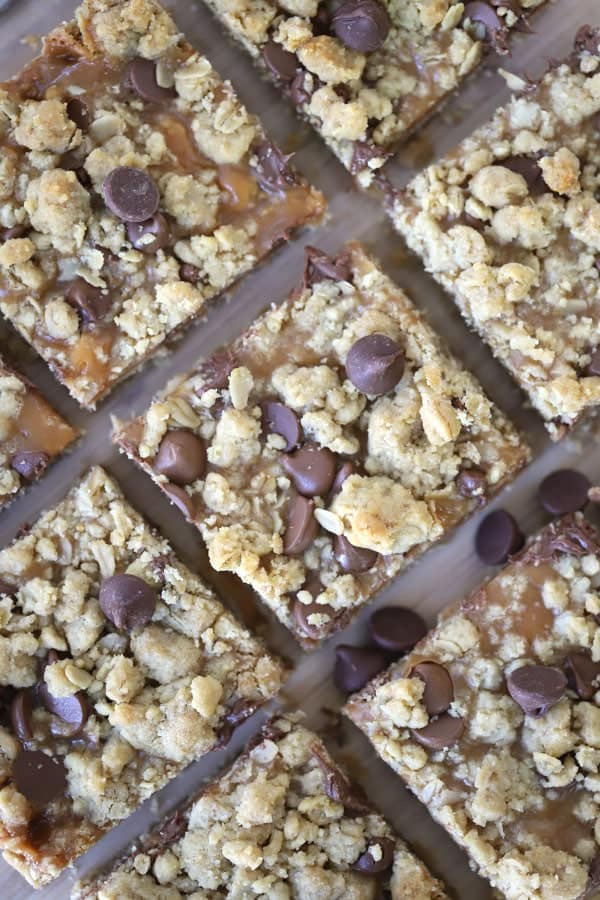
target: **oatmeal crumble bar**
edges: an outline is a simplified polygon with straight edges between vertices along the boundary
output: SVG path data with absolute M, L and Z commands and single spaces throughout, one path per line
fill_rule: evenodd
M 194 760 L 227 740 L 234 727 L 280 689 L 282 668 L 224 608 L 201 579 L 178 562 L 170 546 L 128 505 L 116 484 L 97 467 L 56 508 L 44 514 L 27 534 L 0 552 L 0 840 L 5 860 L 37 887 L 48 882 L 112 826 L 133 812 L 143 801 Z
M 14 498 L 21 489 L 43 475 L 51 461 L 61 453 L 77 436 L 77 431 L 65 422 L 43 397 L 34 385 L 7 365 L 0 356 L 0 508 Z
M 153 900 L 179 900 L 183 897 L 263 897 L 272 900 L 373 900 L 384 893 L 394 900 L 443 900 L 448 897 L 440 884 L 406 846 L 331 757 L 318 736 L 286 717 L 270 722 L 242 756 L 217 781 L 209 785 L 191 805 L 175 813 L 160 829 L 147 837 L 107 875 L 77 889 L 72 897 L 100 900 L 120 900 L 125 897 Z
M 422 257 L 429 272 L 449 291 L 468 322 L 475 328 L 524 389 L 554 438 L 560 437 L 586 410 L 600 403 L 600 137 L 600 31 L 585 27 L 577 35 L 574 52 L 569 61 L 550 70 L 536 88 L 516 96 L 444 159 L 420 173 L 398 197 L 392 209 L 392 220 L 411 248 Z
M 340 4 L 331 0 L 204 0 L 232 34 L 251 53 L 263 73 L 275 81 L 343 163 L 366 186 L 376 170 L 383 165 L 397 143 L 425 118 L 476 66 L 487 43 L 500 52 L 507 52 L 506 37 L 511 28 L 524 29 L 526 13 L 543 4 L 544 0 L 522 0 L 475 2 L 456 0 L 346 0 Z
M 403 292 L 379 268 L 358 244 L 352 243 L 335 260 L 309 247 L 304 284 L 283 305 L 271 308 L 227 349 L 200 363 L 192 373 L 173 382 L 138 420 L 117 426 L 116 439 L 127 454 L 142 465 L 203 534 L 214 569 L 234 572 L 249 585 L 308 649 L 341 627 L 378 589 L 515 474 L 528 458 L 528 451 L 504 416 L 491 404 L 473 377 L 452 358 Z
M 209 63 L 181 37 L 172 18 L 156 0 L 84 0 L 73 21 L 58 28 L 46 38 L 43 53 L 12 80 L 0 86 L 0 309 L 43 357 L 79 402 L 90 408 L 173 332 L 201 313 L 209 300 L 237 279 L 300 225 L 318 220 L 325 206 L 322 196 L 299 177 L 276 146 L 269 143 L 258 121 L 246 111 L 228 83 L 222 81 Z
M 379 754 L 407 783 L 430 813 L 468 853 L 475 868 L 505 897 L 514 900 L 576 900 L 595 893 L 600 887 L 599 769 L 600 759 L 600 550 L 597 531 L 577 513 L 550 524 L 506 568 L 465 601 L 448 609 L 435 628 L 412 652 L 348 701 L 344 712 L 368 735 Z

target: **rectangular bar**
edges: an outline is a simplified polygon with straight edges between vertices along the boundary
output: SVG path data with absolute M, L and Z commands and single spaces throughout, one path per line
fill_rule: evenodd
M 341 4 L 311 0 L 265 0 L 259 4 L 249 0 L 204 0 L 235 38 L 245 46 L 260 68 L 291 100 L 300 115 L 309 121 L 340 160 L 366 187 L 397 145 L 448 96 L 477 65 L 487 44 L 506 54 L 509 30 L 526 30 L 526 13 L 540 6 L 545 0 L 512 0 L 508 3 L 465 3 L 460 0 L 348 0 Z
M 577 35 L 574 52 L 567 62 L 553 67 L 536 85 L 521 80 L 522 90 L 486 124 L 461 143 L 453 152 L 421 173 L 399 195 L 391 211 L 393 223 L 430 272 L 451 295 L 464 316 L 513 375 L 543 419 L 553 439 L 560 437 L 589 409 L 600 403 L 600 254 L 598 185 L 600 178 L 600 138 L 597 119 L 600 108 L 600 30 L 585 27 Z
M 40 354 L 81 405 L 91 408 L 174 332 L 203 312 L 209 300 L 254 266 L 295 228 L 319 220 L 324 209 L 324 197 L 298 176 L 275 145 L 269 143 L 258 120 L 242 106 L 230 84 L 222 81 L 205 57 L 188 44 L 158 0 L 84 0 L 71 23 L 58 27 L 45 40 L 43 54 L 0 88 L 0 227 L 0 309 Z
M 358 244 L 352 243 L 334 260 L 312 247 L 308 251 L 304 284 L 281 306 L 270 309 L 231 345 L 168 387 L 140 419 L 117 426 L 116 440 L 127 454 L 144 468 L 203 534 L 214 569 L 234 572 L 251 587 L 308 649 L 339 629 L 390 579 L 514 476 L 528 458 L 528 450 L 504 416 L 491 404 L 474 378 L 448 353 L 410 301 Z
M 578 514 L 551 523 L 534 538 L 521 554 L 469 598 L 444 611 L 436 628 L 404 659 L 395 664 L 347 702 L 344 712 L 369 738 L 380 756 L 400 775 L 433 816 L 467 852 L 475 869 L 488 878 L 500 895 L 511 900 L 572 900 L 593 895 L 599 884 L 598 786 L 600 755 L 600 631 L 597 624 L 600 611 L 600 550 L 597 531 Z
M 195 759 L 226 743 L 235 727 L 279 690 L 284 670 L 222 605 L 208 586 L 178 561 L 170 547 L 126 501 L 115 482 L 97 467 L 55 508 L 44 514 L 25 535 L 0 552 L 0 680 L 2 711 L 0 730 L 0 844 L 5 860 L 37 888 L 58 875 L 70 862 Z
M 297 898 L 301 900 L 321 900 L 346 897 L 368 900 L 384 894 L 395 900 L 449 900 L 442 886 L 369 803 L 362 791 L 333 760 L 318 736 L 287 717 L 269 723 L 247 749 L 218 780 L 208 785 L 192 803 L 174 814 L 155 831 L 142 839 L 110 873 L 76 889 L 72 900 L 121 900 L 125 897 L 176 898 L 192 893 L 197 896 L 242 897 Z
M 26 486 L 43 475 L 49 465 L 77 436 L 78 432 L 67 423 L 48 403 L 34 385 L 7 365 L 0 355 L 0 508 L 9 502 Z

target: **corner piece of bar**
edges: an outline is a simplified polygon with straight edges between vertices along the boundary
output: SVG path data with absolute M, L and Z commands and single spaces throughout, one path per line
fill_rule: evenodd
M 215 570 L 236 572 L 309 650 L 339 629 L 403 568 L 510 480 L 529 458 L 528 448 L 472 376 L 452 357 L 402 290 L 389 279 L 359 245 L 352 242 L 335 258 L 309 247 L 303 284 L 280 306 L 268 310 L 228 347 L 171 384 L 136 421 L 117 424 L 115 438 L 125 453 L 142 466 L 203 535 Z
M 579 513 L 549 524 L 499 573 L 468 598 L 443 612 L 437 625 L 406 658 L 392 666 L 346 702 L 344 713 L 366 734 L 383 760 L 396 771 L 437 820 L 469 855 L 473 867 L 507 900 L 574 900 L 593 895 L 599 886 L 600 850 L 598 789 L 600 758 L 600 535 Z

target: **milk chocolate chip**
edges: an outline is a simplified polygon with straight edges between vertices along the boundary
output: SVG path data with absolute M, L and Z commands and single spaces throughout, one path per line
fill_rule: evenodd
M 161 103 L 173 100 L 176 96 L 175 88 L 166 88 L 159 85 L 157 79 L 157 67 L 154 61 L 138 57 L 130 61 L 125 68 L 123 84 L 126 89 L 134 92 L 144 101 L 152 103 Z
M 403 349 L 396 341 L 383 334 L 376 333 L 362 338 L 355 342 L 348 352 L 346 363 L 346 372 L 349 379 L 359 391 L 372 396 L 380 396 L 393 390 L 401 379 L 404 372 L 405 358 Z
M 33 806 L 44 807 L 57 798 L 65 794 L 67 789 L 67 776 L 66 769 L 62 760 L 50 756 L 39 750 L 20 750 L 13 764 L 12 774 L 17 790 L 26 797 Z
M 358 859 L 351 868 L 365 875 L 378 875 L 391 867 L 394 858 L 395 842 L 389 838 L 380 838 L 375 840 L 370 840 L 368 848 Z
M 130 222 L 127 226 L 127 232 L 128 238 L 133 247 L 139 251 L 148 254 L 154 254 L 170 245 L 172 241 L 172 234 L 168 220 L 162 213 L 158 212 L 150 219 L 142 223 Z
M 13 454 L 11 461 L 11 467 L 24 479 L 31 482 L 37 480 L 46 470 L 50 461 L 49 455 L 43 451 L 25 450 Z
M 350 282 L 352 278 L 352 273 L 348 259 L 343 254 L 335 258 L 312 246 L 306 246 L 305 251 L 305 257 L 304 286 L 311 286 L 327 279 Z
M 67 101 L 66 105 L 68 118 L 83 132 L 87 132 L 91 123 L 91 117 L 89 109 L 86 103 L 79 98 L 73 97 Z
M 298 61 L 295 55 L 286 50 L 281 44 L 269 39 L 265 44 L 262 49 L 263 60 L 271 72 L 277 77 L 285 82 L 290 82 L 294 79 L 298 66 Z
M 163 439 L 153 462 L 154 471 L 165 476 L 176 485 L 184 486 L 192 483 L 204 475 L 206 467 L 206 452 L 204 444 L 201 439 L 189 431 L 182 429 L 176 429 L 168 432 Z
M 589 653 L 582 651 L 574 651 L 566 658 L 564 666 L 567 674 L 569 685 L 577 694 L 582 700 L 591 700 L 600 686 L 600 663 L 593 661 Z
M 381 608 L 372 614 L 370 621 L 370 627 L 372 638 L 378 646 L 389 653 L 400 654 L 413 648 L 427 633 L 427 627 L 424 621 L 418 614 L 411 610 L 399 607 L 386 606 Z
M 72 696 L 58 697 L 51 694 L 46 683 L 42 681 L 38 686 L 38 698 L 47 710 L 71 726 L 72 730 L 70 736 L 77 734 L 84 726 L 88 718 L 90 711 L 86 696 L 81 690 Z
M 111 308 L 112 302 L 110 293 L 90 284 L 82 277 L 77 277 L 67 285 L 65 292 L 65 300 L 79 312 L 82 320 L 86 323 L 95 323 L 104 318 Z
M 343 571 L 351 573 L 360 573 L 365 572 L 374 567 L 379 557 L 378 553 L 369 549 L 356 547 L 343 535 L 336 535 L 333 539 L 333 551 L 335 557 Z
M 25 689 L 19 691 L 13 698 L 10 709 L 10 717 L 13 730 L 18 739 L 24 743 L 33 740 L 32 719 L 34 704 L 34 691 L 31 689 Z
M 336 660 L 334 670 L 334 683 L 339 690 L 344 693 L 352 693 L 359 690 L 386 667 L 387 659 L 385 652 L 375 648 L 357 647 L 342 644 L 336 647 Z
M 567 686 L 567 678 L 561 670 L 555 667 L 539 665 L 526 665 L 512 671 L 506 678 L 507 688 L 512 698 L 523 710 L 528 715 L 538 717 L 543 715 L 563 697 Z
M 318 523 L 314 516 L 315 505 L 313 500 L 310 500 L 299 494 L 294 494 L 291 499 L 288 510 L 287 525 L 283 538 L 283 545 L 284 553 L 288 555 L 295 555 L 304 552 L 316 538 L 318 533 Z
M 100 588 L 99 597 L 100 606 L 105 616 L 120 630 L 129 631 L 147 624 L 151 619 L 156 606 L 156 594 L 154 590 L 146 581 L 133 575 L 127 574 L 117 574 L 103 581 Z
M 422 702 L 430 716 L 436 716 L 446 711 L 454 699 L 454 690 L 452 680 L 447 670 L 440 664 L 430 661 L 425 661 L 416 665 L 410 673 L 411 677 L 420 677 L 426 685 L 422 698 Z
M 338 9 L 332 19 L 332 28 L 335 34 L 344 45 L 354 50 L 365 53 L 375 51 L 382 46 L 389 32 L 391 24 L 388 14 L 383 5 L 375 0 L 345 0 Z
M 262 424 L 263 432 L 267 434 L 273 433 L 283 437 L 286 442 L 284 451 L 289 452 L 295 449 L 301 441 L 302 431 L 299 419 L 295 412 L 284 404 L 276 401 L 267 401 L 262 404 Z
M 296 489 L 300 494 L 310 497 L 327 495 L 332 485 L 336 474 L 337 464 L 337 458 L 331 450 L 311 443 L 307 443 L 299 449 L 281 458 L 284 470 L 290 475 Z
M 485 498 L 487 483 L 487 479 L 485 473 L 479 469 L 474 468 L 470 469 L 465 469 L 460 472 L 456 479 L 456 484 L 459 495 L 463 497 L 470 498 L 474 497 Z
M 112 170 L 104 180 L 103 189 L 105 200 L 108 207 L 118 218 L 125 222 L 142 223 L 152 218 L 158 210 L 160 199 L 158 188 L 150 175 L 140 169 L 129 166 L 121 166 Z
M 462 717 L 452 717 L 448 713 L 444 713 L 433 720 L 426 726 L 420 729 L 411 729 L 411 734 L 416 741 L 427 748 L 433 750 L 441 750 L 454 745 L 461 738 L 465 725 Z

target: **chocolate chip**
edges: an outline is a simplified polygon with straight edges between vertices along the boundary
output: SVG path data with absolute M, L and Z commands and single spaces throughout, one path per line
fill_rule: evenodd
M 388 14 L 383 5 L 375 0 L 345 0 L 337 10 L 333 17 L 331 25 L 334 33 L 345 46 L 361 52 L 371 52 L 380 48 L 387 38 L 391 25 Z
M 465 725 L 462 717 L 453 717 L 446 713 L 443 714 L 429 722 L 428 725 L 420 729 L 411 729 L 411 735 L 417 742 L 429 749 L 434 750 L 441 750 L 453 745 L 459 740 L 463 733 Z
M 588 24 L 581 26 L 576 35 L 574 45 L 575 49 L 580 53 L 585 52 L 595 55 L 600 51 L 600 29 L 591 26 Z
M 530 195 L 535 197 L 548 192 L 548 189 L 543 178 L 543 172 L 536 159 L 523 155 L 516 155 L 501 160 L 497 160 L 496 164 L 512 171 L 522 176 L 527 183 Z
M 315 744 L 311 748 L 314 755 L 325 777 L 324 789 L 327 796 L 335 802 L 341 803 L 346 811 L 355 815 L 367 815 L 373 812 L 372 808 L 362 790 L 358 785 L 352 784 L 343 771 L 335 765 L 328 755 L 319 745 Z
M 583 474 L 577 471 L 569 469 L 561 469 L 551 473 L 541 483 L 538 490 L 538 496 L 543 508 L 553 515 L 559 516 L 578 511 L 586 505 L 588 500 L 588 492 L 591 486 L 589 479 Z
M 202 381 L 201 393 L 211 389 L 225 389 L 228 385 L 229 377 L 231 373 L 239 364 L 236 358 L 232 352 L 228 350 L 221 350 L 214 354 L 200 366 L 199 371 Z
M 191 264 L 185 263 L 180 266 L 179 273 L 180 280 L 188 283 L 195 284 L 199 282 L 201 277 L 200 269 Z
M 551 523 L 543 530 L 539 538 L 530 545 L 521 557 L 523 562 L 537 564 L 541 562 L 550 561 L 563 554 L 571 555 L 580 558 L 589 554 L 597 554 L 600 548 L 597 540 L 598 536 L 595 528 L 581 517 L 568 516 Z
M 356 647 L 341 644 L 336 649 L 336 659 L 333 676 L 336 687 L 343 693 L 352 693 L 359 690 L 377 674 L 386 668 L 387 660 L 385 653 L 378 649 L 365 647 Z
M 473 0 L 470 2 L 466 3 L 464 8 L 463 19 L 469 19 L 473 22 L 478 23 L 484 27 L 487 40 L 496 51 L 500 53 L 504 53 L 508 52 L 506 40 L 507 30 L 503 21 L 496 12 L 492 6 L 482 0 Z
M 404 372 L 405 362 L 404 352 L 401 346 L 395 341 L 383 334 L 372 334 L 360 339 L 353 344 L 348 353 L 346 363 L 346 372 L 350 380 L 359 391 L 372 396 L 380 396 L 393 390 L 401 379 Z
M 528 715 L 538 717 L 543 715 L 562 698 L 567 686 L 567 678 L 561 670 L 555 667 L 539 665 L 526 665 L 513 670 L 506 678 L 507 688 L 512 698 L 524 711 Z
M 128 239 L 135 249 L 146 254 L 154 254 L 172 244 L 172 234 L 169 222 L 163 214 L 158 212 L 150 219 L 142 223 L 130 222 L 127 226 Z
M 171 483 L 160 484 L 162 489 L 173 504 L 180 510 L 189 521 L 194 521 L 195 515 L 195 507 L 192 499 L 183 488 Z
M 304 552 L 313 542 L 316 538 L 319 530 L 317 521 L 314 516 L 315 505 L 313 500 L 310 500 L 299 494 L 294 494 L 290 501 L 287 517 L 287 525 L 283 537 L 283 545 L 284 553 L 288 555 L 297 555 Z
M 384 872 L 389 869 L 394 860 L 395 842 L 389 838 L 380 838 L 378 839 L 370 839 L 368 848 L 351 867 L 352 869 L 360 872 L 365 875 L 377 875 Z
M 133 91 L 144 101 L 152 103 L 161 103 L 173 100 L 176 96 L 175 88 L 165 88 L 160 86 L 157 81 L 157 67 L 154 61 L 139 57 L 130 61 L 125 68 L 123 82 L 125 89 Z
M 590 361 L 584 371 L 584 375 L 588 377 L 600 377 L 600 347 L 593 350 L 590 356 Z M 597 262 L 598 268 L 600 268 L 598 264 L 600 261 L 600 256 Z
M 369 167 L 369 162 L 374 159 L 385 159 L 392 154 L 388 151 L 372 142 L 366 141 L 356 141 L 354 144 L 353 153 L 350 165 L 350 172 L 354 175 Z
M 284 49 L 282 45 L 272 40 L 268 40 L 265 44 L 262 49 L 263 60 L 271 72 L 277 77 L 285 82 L 291 82 L 294 78 L 296 74 L 298 66 L 298 61 L 295 55 Z
M 318 639 L 329 629 L 331 621 L 335 616 L 333 608 L 327 604 L 314 602 L 306 605 L 296 598 L 293 603 L 292 609 L 292 613 L 297 630 L 303 635 L 309 638 Z M 309 617 L 315 615 L 323 615 L 327 617 L 328 621 L 324 623 L 316 623 L 309 621 Z
M 330 489 L 336 474 L 337 464 L 337 458 L 331 450 L 311 443 L 307 443 L 297 450 L 282 457 L 282 467 L 291 478 L 297 491 L 302 495 L 310 497 L 326 495 Z
M 25 689 L 19 691 L 13 698 L 10 709 L 10 717 L 13 730 L 18 739 L 24 743 L 33 740 L 32 719 L 34 704 L 34 692 L 30 689 Z
M 302 438 L 302 431 L 298 417 L 295 412 L 284 404 L 276 401 L 267 401 L 262 404 L 262 428 L 264 434 L 277 434 L 285 439 L 287 445 L 282 449 L 286 452 L 296 449 Z
M 304 286 L 309 287 L 326 279 L 348 282 L 352 282 L 352 273 L 348 258 L 343 254 L 337 257 L 332 257 L 317 248 L 310 246 L 305 246 L 305 257 Z
M 427 626 L 423 619 L 414 611 L 400 607 L 386 606 L 374 612 L 370 619 L 370 629 L 373 640 L 381 648 L 390 653 L 400 654 L 413 648 L 427 633 Z
M 142 223 L 152 218 L 158 210 L 160 199 L 159 191 L 151 176 L 141 169 L 128 166 L 121 166 L 112 170 L 104 180 L 103 189 L 105 200 L 108 207 L 118 218 L 125 222 Z
M 352 462 L 346 461 L 339 467 L 331 488 L 331 495 L 335 495 L 340 492 L 345 481 L 351 475 L 355 473 L 355 468 Z
M 2 229 L 0 232 L 0 241 L 3 243 L 9 240 L 24 238 L 29 233 L 29 228 L 24 225 L 16 225 L 9 228 Z
M 14 453 L 11 459 L 11 467 L 24 479 L 31 482 L 37 480 L 46 470 L 50 462 L 50 458 L 48 454 L 41 451 L 25 450 Z
M 39 750 L 20 750 L 13 763 L 12 774 L 17 790 L 26 797 L 33 806 L 43 807 L 67 792 L 67 776 L 66 769 L 62 760 L 50 756 Z
M 297 177 L 289 162 L 294 154 L 284 154 L 276 145 L 269 142 L 264 142 L 255 149 L 257 160 L 256 178 L 259 185 L 265 192 L 269 193 L 285 191 L 289 186 L 297 183 Z
M 0 579 L 0 596 L 6 596 L 11 597 L 15 596 L 16 588 L 3 579 Z
M 302 106 L 308 102 L 312 94 L 312 90 L 308 86 L 308 73 L 302 69 L 296 73 L 290 87 L 290 97 L 295 106 Z
M 70 738 L 81 731 L 89 716 L 90 710 L 85 693 L 81 691 L 69 696 L 59 697 L 52 695 L 46 683 L 42 682 L 38 687 L 37 693 L 40 701 L 47 710 L 71 726 Z
M 568 677 L 569 686 L 574 690 L 581 699 L 586 700 L 591 700 L 600 686 L 599 682 L 600 676 L 600 663 L 593 661 L 589 653 L 582 651 L 575 651 L 567 656 L 564 666 Z
M 97 323 L 105 317 L 111 308 L 112 300 L 110 293 L 90 284 L 82 277 L 76 277 L 65 289 L 65 298 L 69 304 L 78 310 L 83 321 L 87 323 Z
M 91 123 L 91 117 L 89 109 L 86 103 L 80 99 L 75 97 L 68 100 L 66 106 L 68 118 L 83 132 L 87 132 Z
M 235 702 L 231 708 L 226 714 L 224 720 L 219 729 L 217 747 L 223 747 L 228 743 L 236 729 L 255 713 L 258 708 L 258 702 L 245 698 L 241 698 Z
M 600 854 L 598 854 L 592 861 L 589 868 L 588 885 L 590 889 L 594 888 L 600 885 Z
M 138 627 L 146 625 L 151 619 L 156 606 L 156 595 L 154 590 L 146 581 L 133 575 L 127 574 L 117 574 L 103 581 L 100 588 L 99 599 L 100 606 L 105 616 L 120 630 L 130 631 Z
M 458 475 L 456 479 L 456 485 L 459 495 L 468 498 L 476 497 L 485 498 L 487 485 L 487 478 L 485 473 L 481 470 L 476 468 L 462 470 Z
M 452 680 L 450 675 L 445 667 L 437 663 L 429 661 L 425 661 L 416 665 L 410 672 L 410 677 L 419 677 L 425 684 L 425 689 L 422 698 L 422 702 L 430 716 L 436 716 L 447 711 L 454 698 L 454 689 Z
M 185 486 L 203 477 L 205 472 L 207 459 L 205 446 L 201 438 L 184 429 L 176 429 L 168 432 L 162 440 L 153 462 L 153 468 L 155 472 L 166 477 L 176 485 Z
M 348 539 L 342 535 L 335 535 L 333 539 L 333 551 L 336 559 L 343 571 L 351 573 L 358 573 L 365 572 L 374 567 L 379 558 L 379 553 L 369 549 L 356 547 L 350 543 Z
M 510 555 L 514 554 L 523 546 L 524 538 L 514 518 L 507 511 L 499 509 L 486 516 L 478 527 L 475 539 L 475 550 L 481 561 L 488 565 L 496 565 L 505 563 Z

